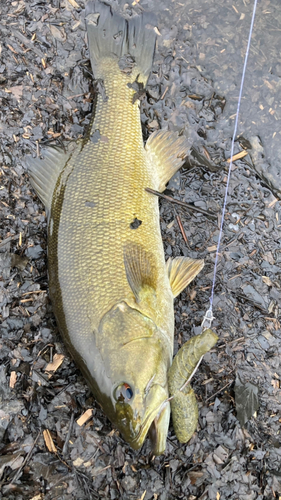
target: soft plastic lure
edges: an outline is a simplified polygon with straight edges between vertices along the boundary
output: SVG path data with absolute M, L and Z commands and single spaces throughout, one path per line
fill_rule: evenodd
M 169 391 L 171 398 L 171 407 L 174 430 L 177 437 L 180 442 L 185 443 L 189 441 L 196 429 L 198 420 L 198 409 L 196 397 L 189 383 L 184 387 L 184 385 L 191 375 L 200 359 L 207 352 L 216 344 L 218 337 L 211 329 L 207 329 L 201 334 L 193 337 L 181 347 L 174 359 L 168 373 L 168 379 Z

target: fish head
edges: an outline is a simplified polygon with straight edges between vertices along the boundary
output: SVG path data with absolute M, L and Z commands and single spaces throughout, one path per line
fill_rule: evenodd
M 159 361 L 158 355 L 161 351 L 155 343 L 148 339 L 143 339 L 132 343 L 129 349 L 124 349 L 127 361 L 123 366 L 122 370 L 118 370 L 116 382 L 112 387 L 112 394 L 113 404 L 115 411 L 115 424 L 119 429 L 121 433 L 126 440 L 134 449 L 139 449 L 142 445 L 148 433 L 153 441 L 154 454 L 160 454 L 164 452 L 165 448 L 170 416 L 170 406 L 168 401 L 168 389 L 166 381 L 166 377 L 162 376 L 161 371 L 165 368 L 164 363 Z M 128 361 L 128 356 L 132 356 L 132 350 L 135 351 L 132 358 L 132 362 Z
M 118 428 L 125 439 L 134 449 L 139 449 L 142 445 L 148 432 L 153 442 L 154 454 L 164 453 L 170 417 L 170 405 L 168 401 L 168 390 L 167 375 L 170 364 L 170 354 L 168 346 L 153 320 L 135 309 L 123 302 L 104 316 L 100 331 L 103 342 L 101 342 L 101 350 L 107 383 L 106 391 L 108 396 L 105 410 L 113 424 Z

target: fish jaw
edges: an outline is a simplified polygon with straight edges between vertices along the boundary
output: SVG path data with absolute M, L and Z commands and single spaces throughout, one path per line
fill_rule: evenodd
M 153 450 L 154 455 L 162 455 L 165 451 L 168 431 L 170 419 L 170 405 L 169 401 L 165 401 L 160 411 L 155 418 L 152 423 L 149 430 L 149 436 L 152 444 Z
M 166 442 L 170 418 L 170 405 L 168 398 L 167 389 L 156 384 L 151 387 L 146 400 L 146 409 L 143 417 L 137 416 L 135 411 L 135 418 L 132 418 L 131 422 L 131 426 L 126 425 L 126 430 L 119 427 L 123 436 L 133 449 L 137 450 L 140 449 L 144 442 L 147 435 L 149 435 L 152 445 L 154 454 L 159 455 L 165 452 Z M 130 436 L 127 431 L 130 427 Z

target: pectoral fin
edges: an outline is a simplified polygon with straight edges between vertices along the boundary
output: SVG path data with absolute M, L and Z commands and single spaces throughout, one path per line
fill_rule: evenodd
M 138 302 L 146 298 L 150 301 L 152 296 L 155 295 L 155 288 L 157 276 L 157 272 L 154 260 L 155 260 L 153 254 L 143 248 L 140 244 L 128 243 L 124 249 L 124 262 L 127 279 L 130 286 Z
M 170 258 L 167 262 L 167 270 L 170 282 L 171 287 L 174 297 L 180 294 L 189 283 L 194 279 L 204 266 L 204 260 L 198 260 L 185 257 L 177 257 L 173 259 Z
M 38 196 L 44 204 L 47 211 L 50 211 L 52 202 L 53 194 L 59 176 L 70 157 L 72 153 L 69 148 L 65 153 L 61 148 L 53 147 L 49 147 L 42 150 L 42 158 L 34 158 L 30 156 L 26 156 L 26 162 L 31 180 L 31 183 Z
M 182 165 L 186 156 L 189 147 L 187 138 L 184 136 L 178 136 L 178 134 L 174 132 L 160 130 L 153 133 L 148 140 L 145 147 L 148 161 L 156 168 L 159 180 L 159 185 L 157 189 L 161 192 L 164 191 L 167 183 Z

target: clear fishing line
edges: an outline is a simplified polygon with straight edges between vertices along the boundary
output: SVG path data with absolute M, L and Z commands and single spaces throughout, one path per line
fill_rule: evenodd
M 240 107 L 241 102 L 245 76 L 249 53 L 253 29 L 256 11 L 257 4 L 258 0 L 255 0 L 253 10 L 246 52 L 244 62 L 237 107 L 233 136 L 232 137 L 230 162 L 229 166 L 226 186 L 221 220 L 218 241 L 216 252 L 214 268 L 213 280 L 211 294 L 209 299 L 210 301 L 210 306 L 205 315 L 202 324 L 203 329 L 212 327 L 210 326 L 214 318 L 213 313 L 213 309 L 214 291 L 215 287 L 219 253 L 221 241 L 226 208 L 229 185 L 231 175 L 232 165 L 232 161 L 234 150 L 234 145 L 238 127 L 238 123 Z
M 232 166 L 232 160 L 234 149 L 235 138 L 237 133 L 240 107 L 247 64 L 255 17 L 257 4 L 257 0 L 255 0 L 253 10 L 246 52 L 244 62 L 237 107 L 234 130 L 231 145 L 231 154 L 224 199 L 218 242 L 216 253 L 212 288 L 210 298 L 210 306 L 205 315 L 201 325 L 203 330 L 210 328 L 214 318 L 213 313 L 213 306 L 214 292 L 216 281 L 216 277 L 219 253 L 223 227 L 229 186 Z M 180 389 L 181 392 L 190 382 L 198 368 L 204 356 L 201 356 L 192 373 Z M 172 395 L 162 403 L 159 413 L 165 405 L 175 397 Z

